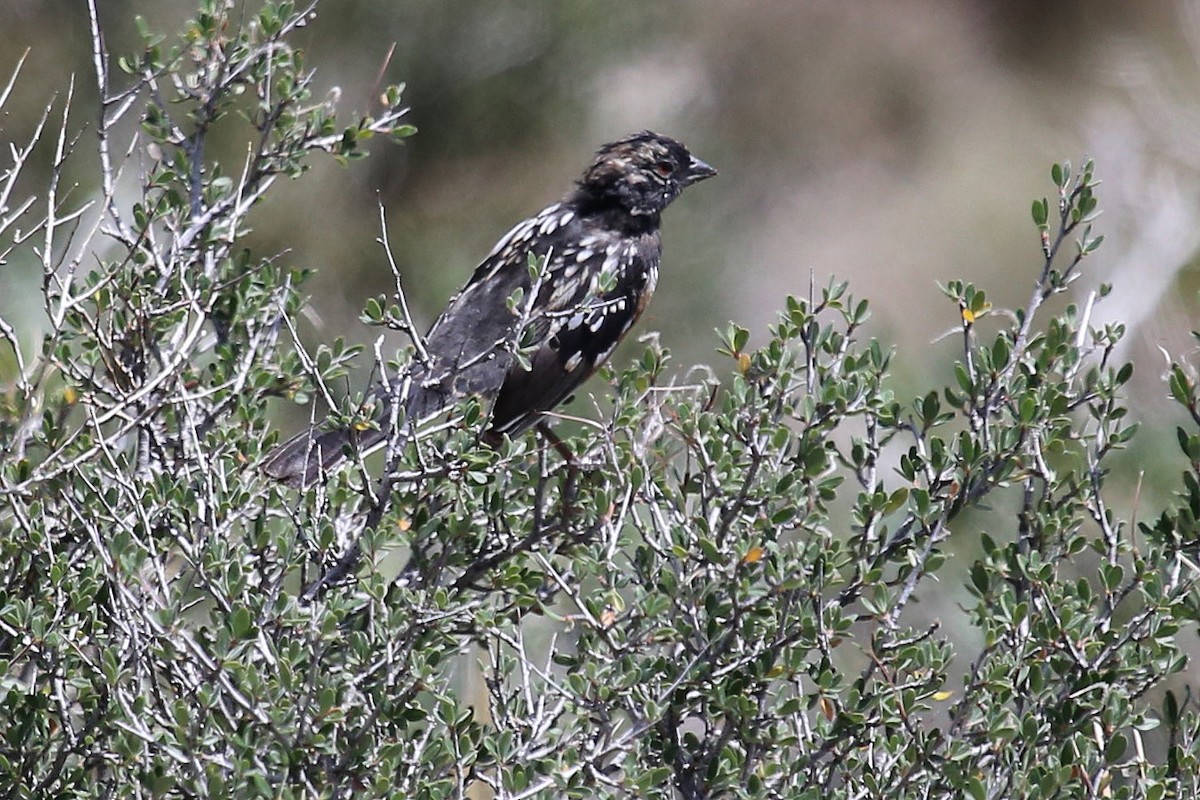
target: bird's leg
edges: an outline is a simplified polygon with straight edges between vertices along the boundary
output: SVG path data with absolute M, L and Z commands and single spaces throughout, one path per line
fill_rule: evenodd
M 581 469 L 581 465 L 569 447 L 553 431 L 547 421 L 543 419 L 536 424 L 536 428 L 539 433 L 563 458 L 568 466 L 564 479 L 562 494 L 562 511 L 564 519 L 568 519 L 573 516 L 577 510 L 574 503 Z
M 574 454 L 562 439 L 555 434 L 549 424 L 544 420 L 540 420 L 536 425 L 536 429 L 545 439 L 564 459 L 572 470 L 578 469 L 580 465 Z

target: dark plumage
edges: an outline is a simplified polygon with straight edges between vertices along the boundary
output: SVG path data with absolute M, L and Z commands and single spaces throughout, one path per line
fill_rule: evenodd
M 534 424 L 542 414 L 561 402 L 605 361 L 643 311 L 657 283 L 661 246 L 659 230 L 661 212 L 689 185 L 717 174 L 674 139 L 647 131 L 602 146 L 571 193 L 515 227 L 501 239 L 431 327 L 424 342 L 430 358 L 427 366 L 415 363 L 405 408 L 407 419 L 423 419 L 473 393 L 492 401 L 492 435 L 515 434 Z M 341 461 L 347 443 L 366 450 L 387 438 L 384 430 L 316 432 L 309 430 L 277 447 L 262 466 L 267 475 L 297 485 L 307 485 Z M 536 296 L 531 299 L 530 255 L 546 261 Z M 528 358 L 528 370 L 513 355 L 519 346 Z

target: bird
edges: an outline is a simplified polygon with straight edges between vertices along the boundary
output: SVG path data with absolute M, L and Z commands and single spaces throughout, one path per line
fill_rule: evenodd
M 540 421 L 604 363 L 644 311 L 657 286 L 662 248 L 660 229 L 662 212 L 689 186 L 718 174 L 716 170 L 673 138 L 646 130 L 601 146 L 571 190 L 561 199 L 514 226 L 479 264 L 464 287 L 452 297 L 423 338 L 423 358 L 413 360 L 403 407 L 405 420 L 425 420 L 471 395 L 491 403 L 488 442 L 519 434 Z M 312 426 L 271 450 L 260 467 L 266 475 L 287 484 L 306 488 L 356 452 L 366 453 L 388 439 L 387 422 L 364 430 L 346 428 L 324 431 Z

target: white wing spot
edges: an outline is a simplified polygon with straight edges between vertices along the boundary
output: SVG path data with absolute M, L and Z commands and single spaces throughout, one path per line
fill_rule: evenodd
M 505 251 L 513 249 L 513 246 L 520 242 L 528 240 L 531 236 L 537 219 L 527 219 L 516 225 L 503 237 L 497 243 L 489 255 L 490 257 Z
M 539 225 L 544 225 L 552 221 L 562 206 L 559 202 L 544 209 L 535 216 L 521 221 L 508 231 L 495 245 L 488 257 L 496 255 L 502 252 L 515 250 L 517 245 L 528 242 L 533 236 Z
M 564 280 L 557 283 L 548 300 L 548 306 L 552 309 L 559 309 L 567 302 L 574 293 L 576 287 L 573 281 L 570 281 L 568 275 L 564 275 Z
M 610 249 L 607 253 L 602 268 L 604 272 L 611 272 L 615 270 L 618 262 L 618 255 L 614 250 Z

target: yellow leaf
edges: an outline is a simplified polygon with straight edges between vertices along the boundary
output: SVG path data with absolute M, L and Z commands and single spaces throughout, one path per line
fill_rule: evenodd
M 68 405 L 73 405 L 78 402 L 78 393 L 76 389 L 68 386 L 63 389 L 63 402 Z
M 371 427 L 370 423 L 365 421 L 361 421 L 355 423 L 353 427 L 357 431 L 362 432 L 370 429 Z
M 406 518 L 400 518 L 397 522 L 397 526 L 399 530 L 403 532 L 408 531 L 411 527 L 412 523 L 410 519 Z
M 967 324 L 971 324 L 975 321 L 976 317 L 974 313 L 968 308 L 963 308 L 961 313 L 963 319 Z
M 765 550 L 759 546 L 752 546 L 743 557 L 742 562 L 746 564 L 754 564 L 761 560 L 765 554 Z
M 934 693 L 933 698 L 936 701 L 941 702 L 947 700 L 954 695 L 953 691 L 941 691 Z
M 625 599 L 616 591 L 614 590 L 609 592 L 607 607 L 614 609 L 616 612 L 620 613 L 624 611 L 626 607 Z
M 749 355 L 744 353 L 737 354 L 738 371 L 745 375 L 749 369 L 751 364 L 751 360 Z
M 836 713 L 836 709 L 832 701 L 823 695 L 819 699 L 820 710 L 828 721 L 832 721 L 834 718 Z

